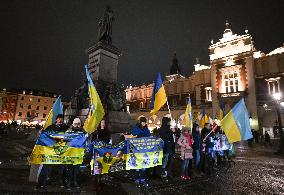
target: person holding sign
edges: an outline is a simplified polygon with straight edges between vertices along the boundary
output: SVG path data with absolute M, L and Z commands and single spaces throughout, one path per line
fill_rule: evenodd
M 136 125 L 135 125 L 131 132 L 132 136 L 139 138 L 144 137 L 150 137 L 151 135 L 149 130 L 147 126 L 147 120 L 143 115 L 141 118 L 140 116 L 139 123 Z M 144 168 L 142 169 L 137 169 L 137 176 L 135 182 L 136 184 L 137 182 L 138 186 L 143 185 L 147 186 L 148 185 L 145 180 L 145 173 L 146 169 Z

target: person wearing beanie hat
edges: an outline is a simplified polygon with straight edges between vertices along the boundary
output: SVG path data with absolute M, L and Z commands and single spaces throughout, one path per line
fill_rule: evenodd
M 66 170 L 67 180 L 65 186 L 67 189 L 68 191 L 70 188 L 70 184 L 73 187 L 78 188 L 79 190 L 80 186 L 78 185 L 77 178 L 79 171 L 80 165 L 67 165 L 67 172 Z M 67 133 L 85 133 L 81 125 L 81 121 L 80 118 L 74 118 L 74 119 L 71 126 L 66 132 Z
M 53 169 L 57 170 L 57 174 L 56 178 L 60 186 L 60 187 L 64 187 L 64 181 L 63 183 L 64 178 L 63 177 L 64 167 L 65 169 L 64 165 L 60 164 L 56 165 L 55 164 L 51 165 L 47 164 L 43 164 L 41 171 L 39 175 L 38 182 L 35 188 L 35 190 L 37 190 L 47 185 L 47 181 L 50 173 Z M 65 124 L 64 123 L 64 119 L 63 121 L 64 116 L 63 114 L 59 114 L 56 116 L 56 120 L 55 123 L 49 126 L 45 129 L 42 131 L 47 132 L 49 133 L 47 134 L 64 134 L 68 128 L 69 127 Z M 68 189 L 71 187 L 67 188 Z
M 138 137 L 138 138 L 143 137 L 150 137 L 150 135 L 151 135 L 149 130 L 147 126 L 147 119 L 143 116 L 141 116 L 139 120 L 139 123 L 135 125 L 131 132 L 132 135 Z
M 131 132 L 132 135 L 138 138 L 145 137 L 150 137 L 151 135 L 149 130 L 147 126 L 147 119 L 143 116 L 142 115 L 139 119 L 139 123 L 135 125 Z M 139 186 L 141 185 L 148 186 L 148 185 L 145 180 L 145 173 L 146 169 L 145 168 L 143 169 L 137 169 L 136 172 L 137 173 L 135 181 L 138 185 Z

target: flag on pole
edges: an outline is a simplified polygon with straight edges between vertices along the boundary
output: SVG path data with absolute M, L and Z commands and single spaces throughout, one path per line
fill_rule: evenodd
M 88 83 L 88 90 L 90 99 L 90 103 L 88 116 L 85 122 L 83 127 L 85 131 L 89 133 L 89 134 L 95 131 L 97 128 L 100 122 L 104 116 L 105 114 L 104 109 L 99 96 L 91 78 L 90 75 L 88 68 L 88 65 L 85 66 L 86 70 L 86 74 Z
M 46 128 L 54 123 L 55 123 L 56 119 L 56 116 L 59 114 L 63 114 L 63 104 L 62 104 L 60 96 L 59 95 L 55 102 L 47 117 L 44 127 L 45 130 Z
M 223 101 L 221 99 L 220 95 L 217 96 L 218 100 L 220 109 L 219 112 L 219 120 L 221 121 L 225 115 L 225 107 Z
M 150 107 L 150 114 L 153 115 L 157 113 L 160 109 L 166 102 L 167 100 L 165 91 L 161 77 L 160 73 L 159 72 L 153 89 L 153 90 L 151 102 Z
M 242 98 L 229 112 L 223 119 L 221 122 L 221 126 L 227 137 L 230 143 L 237 142 L 237 141 L 250 139 L 253 137 L 251 131 L 249 117 L 247 109 L 245 105 L 244 99 Z
M 205 109 L 203 109 L 203 110 L 199 116 L 198 118 L 201 123 L 201 127 L 203 128 L 206 122 L 207 124 L 209 121 L 208 117 L 205 113 Z
M 188 98 L 186 111 L 185 112 L 185 126 L 191 129 L 192 129 L 193 123 L 192 109 L 191 105 L 191 101 L 190 96 Z

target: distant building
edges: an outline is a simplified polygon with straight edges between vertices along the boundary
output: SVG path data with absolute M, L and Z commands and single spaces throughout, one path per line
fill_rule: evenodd
M 178 123 L 183 124 L 187 96 L 190 94 L 194 113 L 203 110 L 214 119 L 219 119 L 219 105 L 217 96 L 220 96 L 225 105 L 226 113 L 230 110 L 239 99 L 244 98 L 247 106 L 250 117 L 251 127 L 256 130 L 262 129 L 272 131 L 273 126 L 277 123 L 277 118 L 275 110 L 275 101 L 274 97 L 280 97 L 279 101 L 281 102 L 284 89 L 284 46 L 276 49 L 268 54 L 265 54 L 255 49 L 251 36 L 246 29 L 244 35 L 233 34 L 227 22 L 226 27 L 222 38 L 214 44 L 213 41 L 209 47 L 210 56 L 210 66 L 201 65 L 197 59 L 194 72 L 188 77 L 182 76 L 179 71 L 174 71 L 170 70 L 171 75 L 167 75 L 164 83 L 172 116 Z M 128 109 L 133 118 L 137 119 L 142 115 L 148 118 L 149 126 L 153 128 L 160 125 L 161 118 L 169 113 L 166 105 L 156 116 L 150 116 L 149 111 L 153 87 L 153 83 L 137 87 L 129 86 L 125 89 L 128 105 Z M 180 67 L 173 63 L 173 67 Z M 177 63 L 177 60 L 172 61 Z
M 0 120 L 5 122 L 10 121 L 16 121 L 19 123 L 27 122 L 35 124 L 40 123 L 44 123 L 48 114 L 52 107 L 57 97 L 56 94 L 44 91 L 32 90 L 27 89 L 11 90 L 5 90 L 0 91 L 0 101 L 2 98 L 2 106 L 0 102 L 1 110 Z

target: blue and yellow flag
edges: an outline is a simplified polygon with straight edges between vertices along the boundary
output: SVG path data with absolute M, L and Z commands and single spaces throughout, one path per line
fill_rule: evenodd
M 251 139 L 252 135 L 250 126 L 249 117 L 245 103 L 243 97 L 229 112 L 223 119 L 221 122 L 221 126 L 227 137 L 229 142 L 231 143 L 243 140 Z
M 192 129 L 193 123 L 192 109 L 191 104 L 191 100 L 189 95 L 188 99 L 187 106 L 185 113 L 185 126 L 191 129 Z
M 151 102 L 150 107 L 150 114 L 154 115 L 155 114 L 159 111 L 161 107 L 165 104 L 167 100 L 165 91 L 161 77 L 160 73 L 159 72 L 153 89 L 153 90 Z
M 205 123 L 208 123 L 209 121 L 209 119 L 206 113 L 205 114 L 205 109 L 203 109 L 203 110 L 199 116 L 198 118 L 200 122 L 199 124 L 200 124 L 202 128 L 204 127 Z
M 219 112 L 219 120 L 221 121 L 225 115 L 225 107 L 223 101 L 221 99 L 220 95 L 217 96 L 218 100 L 220 109 Z
M 32 153 L 30 159 L 31 164 L 82 164 L 84 153 L 86 141 L 87 138 L 85 133 L 81 133 L 59 134 L 55 133 L 54 130 L 48 128 L 42 132 L 39 137 L 35 145 Z
M 45 129 L 49 126 L 55 123 L 56 119 L 56 116 L 59 114 L 63 114 L 63 104 L 62 104 L 60 96 L 56 99 L 56 100 L 54 104 L 47 117 L 46 122 L 44 126 L 44 130 Z
M 89 134 L 95 131 L 97 128 L 100 122 L 104 116 L 105 114 L 104 109 L 99 96 L 94 85 L 92 80 L 88 69 L 88 65 L 85 66 L 86 70 L 86 74 L 88 82 L 88 88 L 90 100 L 90 104 L 88 116 L 85 122 L 83 127 L 85 131 L 89 133 Z

